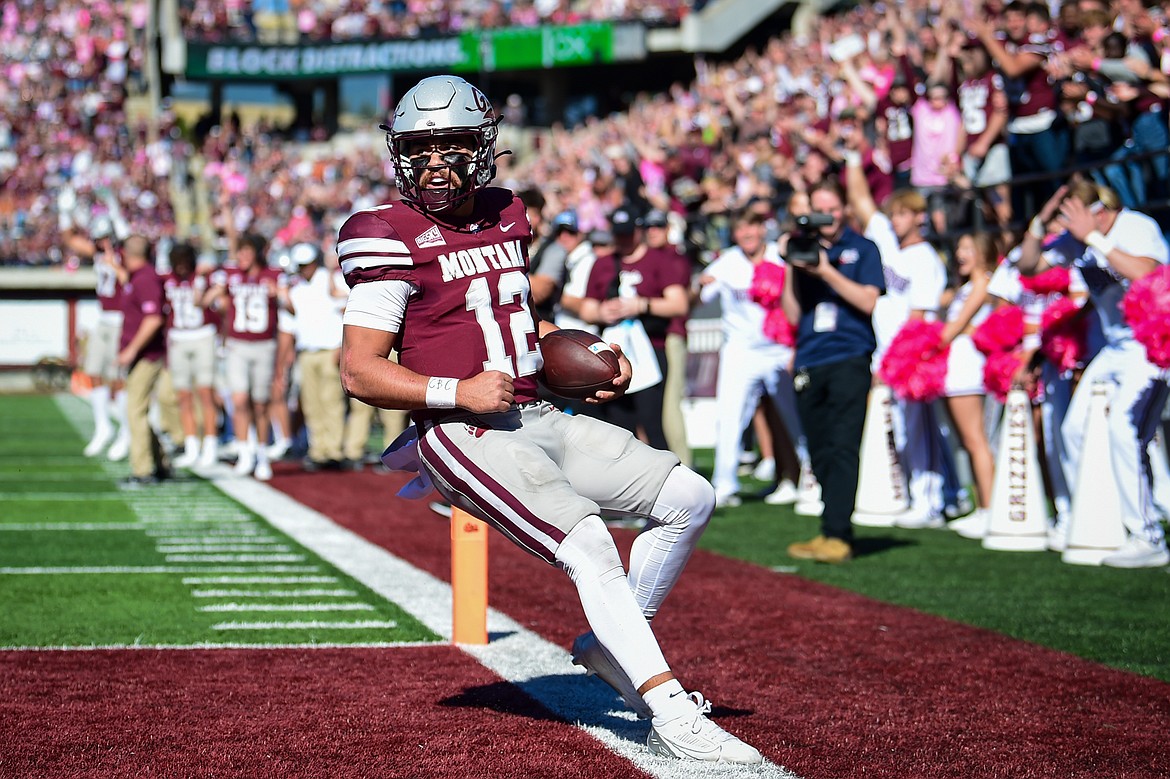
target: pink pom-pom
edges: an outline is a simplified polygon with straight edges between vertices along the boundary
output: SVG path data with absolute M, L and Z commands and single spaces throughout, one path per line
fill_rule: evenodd
M 912 401 L 929 401 L 941 396 L 944 392 L 948 357 L 950 346 L 942 344 L 941 338 L 943 326 L 942 322 L 928 322 L 921 320 L 909 320 L 895 336 L 888 347 L 879 367 L 879 377 L 901 397 Z
M 1058 293 L 1067 294 L 1070 284 L 1070 275 L 1068 269 L 1063 267 L 1053 267 L 1048 270 L 1034 276 L 1020 275 L 1020 283 L 1024 288 L 1038 295 L 1044 295 Z
M 765 308 L 771 309 L 779 304 L 783 289 L 785 269 L 783 265 L 767 261 L 763 261 L 755 265 L 752 282 L 749 292 L 752 300 Z
M 1075 302 L 1068 298 L 1058 298 L 1043 312 L 1041 330 L 1041 350 L 1044 356 L 1063 373 L 1076 368 L 1083 358 L 1086 350 L 1085 342 L 1087 330 L 1085 318 L 1080 316 L 1080 309 Z
M 1023 338 L 1023 312 L 1018 306 L 1008 305 L 994 310 L 980 326 L 972 333 L 972 340 L 977 349 L 985 355 L 989 355 L 1000 352 L 1010 351 L 1019 345 Z
M 988 392 L 993 394 L 1000 402 L 1005 401 L 1008 393 L 1013 388 L 1013 379 L 1023 364 L 1022 354 L 1019 350 L 994 352 L 988 355 L 984 367 L 984 385 Z
M 1170 368 L 1170 267 L 1162 266 L 1133 283 L 1123 299 L 1122 307 L 1125 318 L 1133 330 L 1135 339 L 1145 347 L 1147 356 L 1151 363 L 1162 369 Z
M 765 336 L 776 343 L 791 347 L 795 345 L 795 332 L 781 308 L 777 307 L 769 310 L 764 322 L 763 331 Z

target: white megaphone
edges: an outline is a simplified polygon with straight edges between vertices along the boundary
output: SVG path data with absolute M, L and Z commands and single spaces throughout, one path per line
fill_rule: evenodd
M 1101 565 L 1102 560 L 1119 549 L 1127 541 L 1127 532 L 1121 516 L 1120 492 L 1113 472 L 1108 422 L 1110 391 L 1107 382 L 1096 382 L 1092 385 L 1087 423 L 1081 451 L 1075 492 L 1072 503 L 1072 513 L 1069 523 L 1066 548 L 1062 553 L 1062 562 L 1084 565 Z
M 910 503 L 905 475 L 898 456 L 893 429 L 893 397 L 890 387 L 880 384 L 870 389 L 861 445 L 856 504 L 852 522 L 856 525 L 874 527 L 892 527 L 895 523 L 895 518 L 909 509 Z
M 1031 402 L 1025 390 L 1014 389 L 1009 392 L 1005 405 L 989 515 L 988 530 L 982 541 L 983 548 L 1002 551 L 1046 551 L 1048 543 L 1048 516 L 1042 478 L 1038 462 Z

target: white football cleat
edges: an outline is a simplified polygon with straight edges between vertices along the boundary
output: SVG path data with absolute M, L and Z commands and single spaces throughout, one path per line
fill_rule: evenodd
M 216 438 L 212 436 L 206 436 L 203 440 L 199 457 L 197 464 L 199 468 L 209 468 L 215 465 L 218 461 L 218 442 Z
M 595 675 L 616 691 L 630 708 L 642 718 L 647 719 L 652 718 L 652 711 L 626 675 L 598 642 L 591 631 L 576 638 L 572 647 L 572 662 L 584 668 L 589 675 Z
M 266 461 L 261 461 L 256 464 L 252 475 L 256 480 L 266 482 L 271 480 L 273 476 L 273 472 L 270 463 Z
M 106 458 L 111 461 L 115 462 L 123 460 L 128 456 L 130 447 L 130 437 L 127 431 L 119 434 L 106 452 Z
M 711 711 L 711 705 L 699 692 L 691 692 L 687 696 L 695 706 L 694 711 L 664 722 L 654 718 L 647 740 L 647 748 L 654 754 L 681 759 L 717 763 L 748 764 L 761 764 L 764 758 L 757 749 L 724 730 L 705 716 Z
M 94 457 L 103 451 L 110 442 L 114 435 L 113 427 L 105 426 L 95 430 L 93 436 L 84 449 L 84 456 L 89 457 Z

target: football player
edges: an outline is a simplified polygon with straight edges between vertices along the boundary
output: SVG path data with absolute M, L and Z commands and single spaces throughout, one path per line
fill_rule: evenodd
M 705 717 L 711 706 L 699 693 L 687 693 L 668 667 L 649 623 L 678 578 L 714 507 L 713 489 L 671 453 L 646 447 L 628 432 L 591 417 L 566 415 L 537 397 L 537 375 L 543 364 L 538 337 L 556 329 L 533 313 L 528 276 L 531 230 L 523 203 L 508 190 L 488 186 L 494 176 L 498 118 L 484 94 L 460 77 L 428 77 L 406 92 L 385 129 L 402 200 L 353 214 L 340 229 L 338 252 L 351 291 L 345 313 L 341 373 L 347 393 L 377 407 L 410 409 L 414 425 L 391 448 L 418 470 L 451 504 L 484 520 L 526 550 L 565 571 L 576 586 L 591 631 L 574 641 L 574 661 L 614 686 L 632 708 L 652 722 L 647 744 L 655 753 L 693 760 L 760 763 L 761 754 Z M 635 541 L 628 577 L 601 514 L 649 518 L 649 529 Z M 597 404 L 619 396 L 631 377 L 626 357 L 613 390 L 587 400 Z M 387 359 L 397 348 L 399 362 Z

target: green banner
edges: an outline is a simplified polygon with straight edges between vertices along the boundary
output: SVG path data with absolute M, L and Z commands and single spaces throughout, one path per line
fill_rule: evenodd
M 469 32 L 446 38 L 344 43 L 299 46 L 188 43 L 185 76 L 194 79 L 216 78 L 269 80 L 318 78 L 353 74 L 432 70 L 463 72 L 539 69 L 614 62 L 614 26 L 608 22 L 563 27 L 549 26 Z

